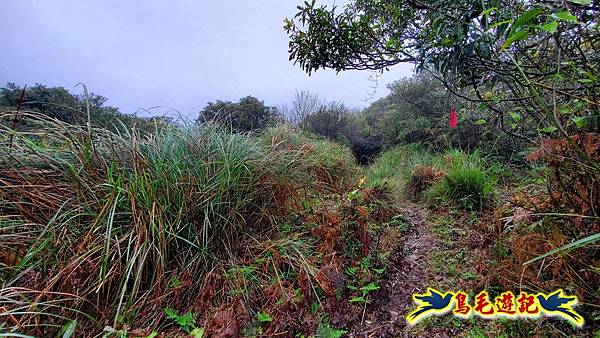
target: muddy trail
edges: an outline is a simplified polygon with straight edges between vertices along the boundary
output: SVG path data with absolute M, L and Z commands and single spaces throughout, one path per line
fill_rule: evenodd
M 390 259 L 390 264 L 380 283 L 381 289 L 374 295 L 375 301 L 367 306 L 362 323 L 348 336 L 353 337 L 451 337 L 455 335 L 451 328 L 439 328 L 420 333 L 413 330 L 406 321 L 405 317 L 414 307 L 412 294 L 424 292 L 432 282 L 441 280 L 443 277 L 435 273 L 430 265 L 428 257 L 429 253 L 437 249 L 440 245 L 440 238 L 434 233 L 429 225 L 429 215 L 427 207 L 403 200 L 400 204 L 400 209 L 409 227 L 403 235 L 404 240 Z

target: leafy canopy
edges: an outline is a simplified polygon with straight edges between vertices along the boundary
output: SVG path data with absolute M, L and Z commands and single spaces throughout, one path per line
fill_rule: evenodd
M 276 109 L 265 105 L 264 102 L 252 96 L 248 96 L 241 99 L 236 103 L 218 100 L 215 103 L 209 102 L 199 114 L 198 122 L 201 123 L 212 121 L 225 126 L 237 132 L 244 132 L 256 130 L 262 130 L 273 124 L 276 120 L 278 115 Z
M 496 58 L 515 42 L 529 37 L 535 33 L 555 33 L 561 22 L 572 23 L 591 20 L 598 15 L 598 4 L 591 5 L 591 0 L 538 2 L 503 0 L 480 1 L 476 0 L 353 0 L 341 10 L 337 7 L 318 6 L 314 0 L 298 6 L 298 12 L 292 20 L 286 18 L 284 28 L 290 36 L 290 60 L 295 60 L 301 68 L 310 73 L 320 68 L 331 68 L 336 70 L 363 69 L 379 70 L 403 62 L 414 62 L 420 67 L 433 66 L 438 72 L 470 73 L 473 62 Z M 560 28 L 574 30 L 573 26 Z
M 584 127 L 598 129 L 598 115 L 600 104 L 598 97 L 600 66 L 600 2 L 588 0 L 534 1 L 494 0 L 354 0 L 342 8 L 319 5 L 313 0 L 303 2 L 293 19 L 285 19 L 285 28 L 290 38 L 289 48 L 290 58 L 309 74 L 320 68 L 330 68 L 340 71 L 352 69 L 381 70 L 402 62 L 415 62 L 418 70 L 430 72 L 441 80 L 453 93 L 469 101 L 483 103 L 482 107 L 493 114 L 488 120 L 513 136 L 529 140 L 534 139 L 538 133 L 561 133 L 564 137 Z

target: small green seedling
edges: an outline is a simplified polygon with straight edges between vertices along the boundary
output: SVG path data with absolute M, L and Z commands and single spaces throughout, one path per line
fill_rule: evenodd
M 273 319 L 268 313 L 258 312 L 257 314 L 257 318 L 259 321 L 259 322 L 263 323 L 267 322 L 271 322 Z
M 186 332 L 190 334 L 196 338 L 200 338 L 204 336 L 204 329 L 196 327 L 196 322 L 194 316 L 191 312 L 186 312 L 185 314 L 179 315 L 177 311 L 171 308 L 166 308 L 165 313 L 168 318 L 176 322 L 181 329 Z
M 368 284 L 359 288 L 351 285 L 346 286 L 351 290 L 356 291 L 360 290 L 361 294 L 361 296 L 357 296 L 353 297 L 349 300 L 349 302 L 354 303 L 366 303 L 367 301 L 367 296 L 372 292 L 376 290 L 380 289 L 380 287 L 377 283 L 373 282 L 372 282 Z

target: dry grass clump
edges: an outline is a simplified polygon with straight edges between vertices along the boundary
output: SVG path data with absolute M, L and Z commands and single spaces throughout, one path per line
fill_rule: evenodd
M 414 198 L 420 197 L 423 192 L 430 188 L 433 184 L 439 180 L 444 177 L 444 173 L 440 170 L 435 169 L 432 165 L 418 165 L 411 175 L 410 179 L 405 188 L 408 193 Z
M 600 264 L 599 254 L 600 246 L 597 240 L 578 244 L 578 240 L 590 237 L 586 226 L 597 230 L 600 224 L 598 217 L 557 212 L 556 196 L 550 196 L 543 185 L 529 184 L 512 191 L 511 200 L 497 209 L 494 230 L 490 235 L 495 244 L 492 249 L 493 263 L 486 275 L 486 280 L 493 285 L 499 285 L 506 289 L 514 288 L 538 292 L 543 291 L 548 292 L 561 288 L 567 292 L 578 295 L 581 304 L 577 309 L 586 318 L 586 328 L 594 330 L 593 320 L 600 312 L 596 304 L 600 301 L 600 274 L 598 268 Z

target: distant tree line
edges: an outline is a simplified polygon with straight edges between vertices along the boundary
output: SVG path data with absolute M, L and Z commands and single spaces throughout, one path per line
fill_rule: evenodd
M 325 103 L 315 94 L 305 91 L 296 92 L 290 104 L 279 107 L 279 111 L 287 122 L 305 130 L 345 144 L 350 147 L 361 164 L 367 164 L 383 150 L 402 144 L 417 143 L 437 149 L 458 148 L 466 150 L 481 149 L 492 155 L 522 162 L 522 156 L 516 156 L 526 145 L 523 140 L 502 132 L 502 128 L 499 124 L 491 125 L 485 120 L 487 107 L 462 99 L 449 91 L 445 85 L 433 74 L 425 72 L 398 80 L 388 85 L 389 94 L 373 103 L 363 110 L 353 110 L 341 103 L 335 102 Z M 458 109 L 458 128 L 449 128 L 450 108 Z
M 173 123 L 169 117 L 157 117 L 147 118 L 124 113 L 115 107 L 105 105 L 107 98 L 90 92 L 87 96 L 73 94 L 63 87 L 50 87 L 40 84 L 25 88 L 12 83 L 8 83 L 5 87 L 0 88 L 0 111 L 15 110 L 20 106 L 22 110 L 36 111 L 58 120 L 73 124 L 87 124 L 87 109 L 89 108 L 92 125 L 113 130 L 118 128 L 122 125 L 128 128 L 137 128 L 152 131 L 156 123 Z M 24 100 L 21 101 L 21 94 Z
M 399 80 L 387 86 L 391 93 L 362 110 L 352 109 L 339 102 L 325 102 L 316 94 L 305 91 L 297 91 L 289 103 L 278 107 L 269 106 L 254 96 L 243 97 L 236 102 L 221 100 L 207 103 L 199 113 L 196 123 L 216 123 L 233 132 L 259 132 L 278 123 L 288 123 L 298 128 L 346 145 L 351 148 L 360 164 L 367 164 L 384 149 L 405 143 L 418 143 L 434 145 L 438 148 L 453 147 L 468 149 L 503 142 L 501 149 L 518 149 L 518 140 L 498 137 L 496 132 L 478 124 L 480 112 L 477 107 L 465 102 L 456 102 L 456 96 L 450 95 L 443 83 L 426 72 L 412 77 Z M 87 110 L 89 106 L 92 125 L 113 130 L 123 126 L 127 128 L 136 128 L 152 132 L 157 124 L 173 124 L 172 120 L 164 117 L 148 118 L 122 113 L 118 108 L 106 105 L 107 98 L 93 93 L 86 96 L 72 94 L 63 87 L 49 87 L 39 84 L 26 88 L 23 102 L 20 102 L 23 88 L 10 82 L 0 90 L 0 109 L 15 110 L 21 103 L 22 109 L 41 112 L 52 118 L 75 124 L 87 123 Z M 459 111 L 460 128 L 450 130 L 448 126 L 449 109 L 451 105 L 463 107 Z
M 229 129 L 236 132 L 242 132 L 259 131 L 271 126 L 280 120 L 278 112 L 276 108 L 265 105 L 264 102 L 252 96 L 247 96 L 236 102 L 218 100 L 215 102 L 209 102 L 200 112 L 197 121 L 199 123 L 213 122 L 220 124 Z

